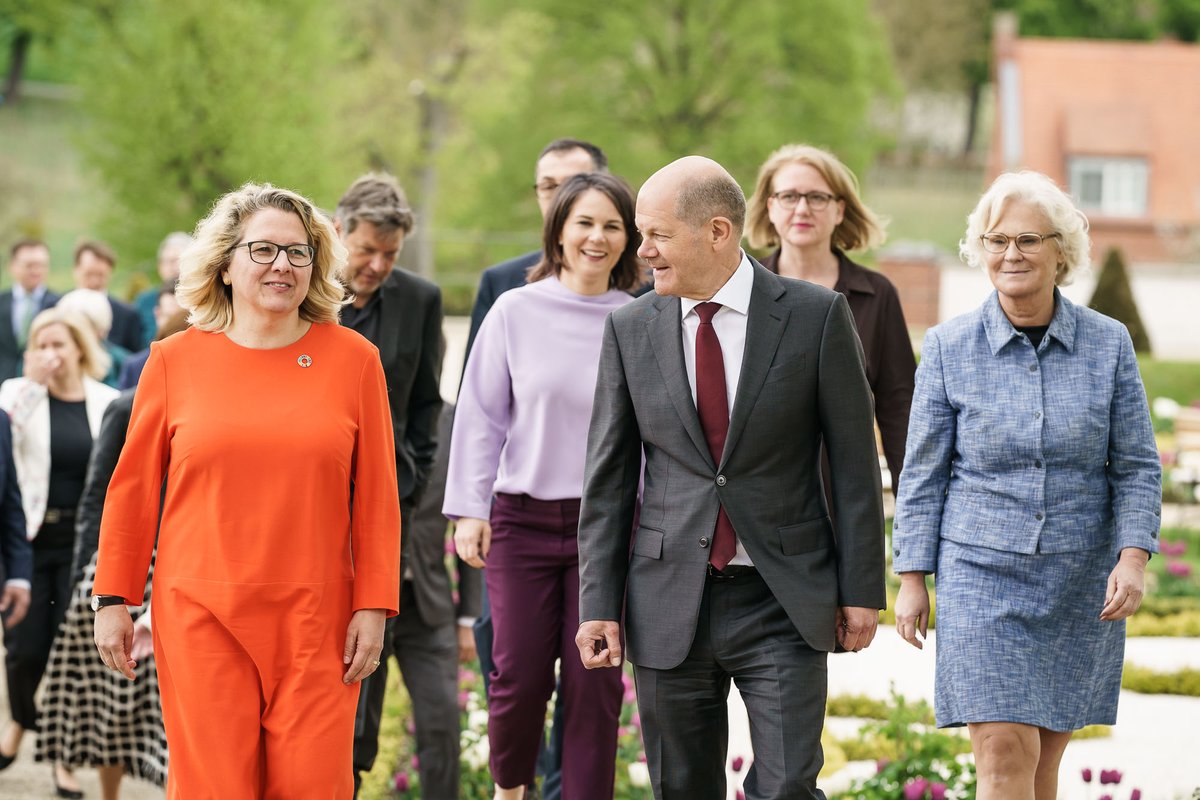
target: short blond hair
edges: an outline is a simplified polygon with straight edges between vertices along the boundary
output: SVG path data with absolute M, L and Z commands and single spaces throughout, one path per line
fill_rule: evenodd
M 92 324 L 81 315 L 72 311 L 54 307 L 42 311 L 35 316 L 30 326 L 28 337 L 28 347 L 32 348 L 39 333 L 47 327 L 57 324 L 63 325 L 68 331 L 81 354 L 80 366 L 83 373 L 96 380 L 101 380 L 108 374 L 111 364 L 111 358 L 103 348 L 93 330 Z
M 1078 273 L 1087 269 L 1090 262 L 1089 222 L 1085 214 L 1077 208 L 1071 198 L 1046 175 L 1033 171 L 1027 171 L 1001 173 L 984 193 L 967 219 L 968 224 L 964 238 L 959 244 L 960 257 L 971 267 L 985 267 L 987 255 L 980 237 L 992 229 L 1010 202 L 1022 202 L 1033 206 L 1045 216 L 1051 231 L 1038 233 L 1055 233 L 1059 235 L 1058 245 L 1065 261 L 1058 265 L 1055 277 L 1055 286 L 1068 285 Z
M 63 295 L 55 306 L 65 312 L 76 314 L 90 322 L 97 338 L 101 340 L 106 339 L 111 331 L 112 323 L 112 308 L 106 295 L 98 290 L 86 289 L 81 288 L 72 290 Z
M 311 201 L 292 191 L 267 184 L 248 183 L 218 199 L 209 214 L 197 224 L 194 242 L 185 249 L 180 259 L 180 279 L 175 293 L 180 306 L 189 311 L 189 324 L 204 331 L 225 331 L 233 322 L 232 288 L 222 283 L 221 274 L 229 265 L 232 251 L 242 234 L 249 218 L 259 211 L 271 208 L 296 214 L 302 223 L 315 253 L 307 295 L 299 306 L 299 316 L 306 321 L 337 323 L 340 308 L 348 299 L 342 279 L 347 250 L 341 243 L 330 220 Z
M 750 245 L 757 248 L 777 247 L 780 241 L 779 236 L 769 218 L 768 204 L 775 175 L 785 166 L 795 163 L 811 166 L 819 172 L 837 199 L 845 202 L 843 220 L 836 227 L 832 236 L 833 245 L 843 250 L 865 250 L 882 244 L 886 237 L 885 223 L 867 207 L 859 197 L 859 186 L 855 174 L 830 152 L 814 146 L 802 144 L 788 144 L 773 152 L 759 170 L 755 190 L 748 204 L 747 221 L 747 234 Z

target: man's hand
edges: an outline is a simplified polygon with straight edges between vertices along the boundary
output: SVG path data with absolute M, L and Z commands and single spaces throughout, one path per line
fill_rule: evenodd
M 94 639 L 103 662 L 109 668 L 122 673 L 126 677 L 131 680 L 135 679 L 136 661 L 132 659 L 133 622 L 126 606 L 118 604 L 104 607 L 95 613 L 94 632 Z
M 1145 550 L 1130 547 L 1122 550 L 1117 564 L 1111 572 L 1108 579 L 1105 605 L 1100 615 L 1100 619 L 1106 621 L 1117 621 L 1129 617 L 1139 609 L 1144 595 L 1144 571 L 1149 555 Z
M 457 520 L 455 524 L 454 543 L 458 556 L 469 565 L 481 569 L 485 567 L 485 561 L 490 550 L 491 538 L 491 527 L 488 521 L 476 518 L 462 517 Z
M 22 586 L 5 585 L 0 596 L 0 613 L 6 613 L 4 627 L 10 629 L 21 622 L 27 613 L 30 603 L 30 590 Z
M 586 669 L 621 666 L 623 654 L 618 621 L 592 620 L 580 624 L 575 641 L 580 652 L 581 660 Z
M 477 657 L 476 644 L 472 627 L 464 625 L 456 625 L 459 654 L 459 661 L 462 663 L 468 663 L 474 661 Z
M 857 652 L 869 646 L 874 638 L 878 623 L 879 611 L 873 608 L 843 606 L 838 608 L 836 616 L 836 633 L 838 642 L 847 651 Z
M 927 638 L 927 633 L 931 609 L 929 595 L 924 573 L 916 572 L 901 573 L 901 583 L 895 609 L 896 630 L 903 639 L 918 649 L 923 649 L 923 639 Z M 916 638 L 919 630 L 921 639 Z

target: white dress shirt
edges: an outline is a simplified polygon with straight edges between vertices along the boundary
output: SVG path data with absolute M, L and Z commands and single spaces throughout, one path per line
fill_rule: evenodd
M 753 267 L 743 250 L 740 264 L 723 286 L 707 301 L 681 297 L 681 320 L 684 360 L 693 402 L 696 403 L 696 357 L 695 352 L 696 336 L 700 322 L 699 315 L 693 309 L 702 302 L 714 302 L 722 306 L 713 317 L 712 323 L 720 343 L 725 374 L 728 409 L 732 411 L 740 377 L 746 341 L 748 312 L 753 284 Z M 729 563 L 736 565 L 753 565 L 739 537 L 735 555 Z

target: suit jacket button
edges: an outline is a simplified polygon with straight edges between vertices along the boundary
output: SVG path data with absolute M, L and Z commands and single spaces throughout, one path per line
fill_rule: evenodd
M 707 548 L 709 544 L 709 537 L 702 537 L 699 539 L 699 543 L 702 548 Z
M 726 477 L 722 474 L 717 476 L 716 480 L 717 486 L 725 486 L 727 482 Z

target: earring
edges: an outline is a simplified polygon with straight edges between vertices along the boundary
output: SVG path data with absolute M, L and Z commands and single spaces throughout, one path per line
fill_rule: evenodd
M 227 273 L 222 273 L 222 280 L 225 285 L 231 285 L 231 280 Z

